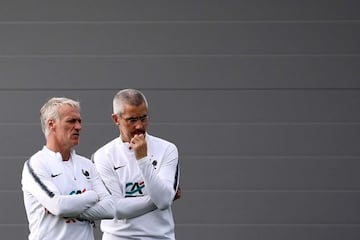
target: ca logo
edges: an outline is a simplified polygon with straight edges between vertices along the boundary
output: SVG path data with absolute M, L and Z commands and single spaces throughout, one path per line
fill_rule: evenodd
M 140 181 L 142 182 L 131 182 L 126 184 L 126 195 L 129 196 L 133 195 L 137 193 L 139 194 L 143 194 L 142 188 L 143 190 L 144 186 L 145 188 L 144 181 Z

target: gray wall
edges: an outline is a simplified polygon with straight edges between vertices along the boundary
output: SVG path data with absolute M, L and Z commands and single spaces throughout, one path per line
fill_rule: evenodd
M 360 3 L 356 0 L 312 0 L 292 1 L 288 0 L 180 1 L 115 0 L 111 1 L 34 1 L 2 0 L 0 10 L 0 139 L 0 199 L 0 232 L 8 239 L 25 239 L 28 233 L 20 184 L 20 176 L 23 162 L 45 143 L 38 122 L 38 111 L 44 101 L 53 96 L 66 96 L 81 100 L 84 121 L 82 139 L 77 151 L 86 156 L 117 134 L 110 120 L 112 95 L 120 88 L 130 87 L 142 89 L 150 101 L 151 124 L 149 132 L 176 142 L 180 150 L 182 198 L 174 204 L 177 239 L 182 240 L 211 239 L 325 240 L 338 239 L 347 240 L 360 238 L 360 147 L 360 80 Z M 95 235 L 100 239 L 98 228 Z

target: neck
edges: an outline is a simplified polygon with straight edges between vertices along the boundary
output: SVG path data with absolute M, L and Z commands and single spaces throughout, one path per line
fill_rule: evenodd
M 60 152 L 62 156 L 63 161 L 67 161 L 70 160 L 70 152 L 65 153 L 61 152 Z
M 54 152 L 59 152 L 61 154 L 62 158 L 64 161 L 68 161 L 70 158 L 71 153 L 71 149 L 62 149 L 61 147 L 47 143 L 46 146 L 49 149 Z

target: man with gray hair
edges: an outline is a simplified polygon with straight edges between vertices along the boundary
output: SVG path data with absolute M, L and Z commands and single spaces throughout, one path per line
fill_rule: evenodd
M 179 183 L 178 152 L 176 145 L 164 139 L 150 135 L 147 131 L 149 118 L 148 103 L 145 97 L 140 91 L 133 89 L 125 89 L 118 92 L 114 97 L 112 119 L 119 131 L 119 136 L 112 140 L 96 151 L 93 157 L 94 163 L 107 187 L 111 191 L 114 201 L 116 217 L 112 220 L 102 220 L 100 229 L 104 232 L 102 240 L 114 240 L 137 239 L 156 240 L 160 239 L 175 240 L 175 227 L 171 208 L 174 200 L 180 198 Z
M 80 103 L 71 99 L 61 97 L 59 98 L 52 98 L 44 104 L 40 111 L 40 117 L 41 127 L 46 139 L 46 145 L 25 162 L 23 169 L 21 181 L 25 207 L 30 229 L 29 240 L 49 239 L 54 240 L 76 239 L 81 240 L 94 240 L 93 224 L 95 220 L 114 217 L 114 206 L 111 196 L 101 180 L 92 162 L 88 159 L 77 154 L 74 149 L 79 142 L 81 127 Z

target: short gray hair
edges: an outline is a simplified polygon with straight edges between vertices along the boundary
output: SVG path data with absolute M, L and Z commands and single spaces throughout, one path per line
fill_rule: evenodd
M 40 118 L 41 128 L 46 138 L 47 138 L 48 134 L 49 134 L 49 130 L 47 127 L 47 123 L 50 119 L 59 120 L 59 114 L 58 112 L 59 108 L 65 105 L 69 105 L 74 108 L 80 111 L 80 103 L 77 101 L 68 98 L 62 97 L 54 97 L 50 99 L 41 107 L 40 112 Z
M 138 106 L 142 104 L 143 103 L 145 103 L 146 109 L 148 109 L 148 103 L 146 98 L 143 93 L 138 90 L 134 89 L 123 89 L 116 93 L 113 99 L 113 114 L 121 115 L 123 113 L 125 104 L 128 104 L 134 106 Z

